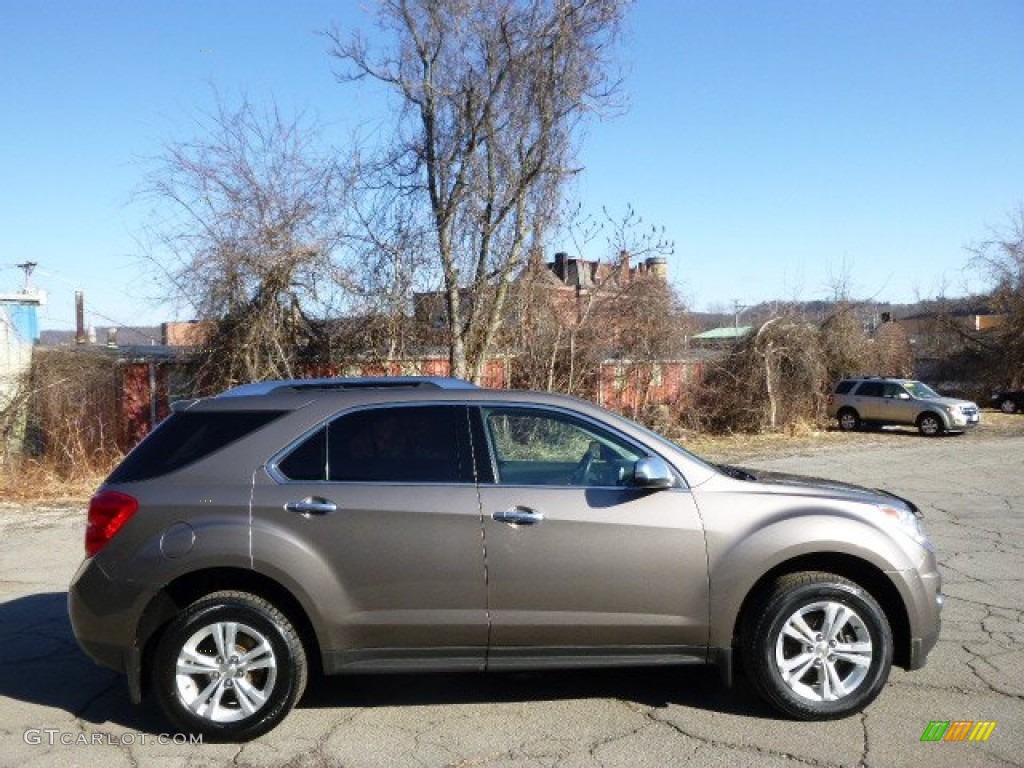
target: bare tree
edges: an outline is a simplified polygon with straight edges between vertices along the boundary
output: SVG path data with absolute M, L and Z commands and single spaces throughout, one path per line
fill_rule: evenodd
M 218 98 L 215 111 L 199 121 L 200 136 L 192 140 L 171 143 L 157 160 L 141 193 L 153 206 L 150 247 L 146 254 L 168 281 L 179 304 L 187 306 L 211 327 L 200 375 L 204 386 L 219 389 L 239 382 L 292 375 L 297 357 L 319 331 L 311 320 L 331 299 L 337 285 L 328 278 L 332 273 L 331 255 L 339 237 L 338 210 L 345 198 L 346 178 L 335 161 L 317 147 L 318 131 L 301 117 L 287 119 L 274 107 L 260 111 L 244 100 L 237 108 L 229 108 Z
M 541 249 L 559 206 L 563 181 L 577 170 L 572 164 L 578 125 L 589 112 L 609 106 L 619 83 L 609 76 L 611 54 L 627 0 L 382 0 L 379 12 L 380 25 L 395 38 L 395 48 L 376 59 L 360 35 L 347 38 L 337 28 L 329 32 L 333 54 L 343 65 L 338 78 L 345 81 L 368 77 L 387 87 L 401 103 L 398 129 L 367 184 L 374 189 L 390 188 L 419 207 L 418 221 L 430 235 L 429 244 L 445 299 L 447 338 L 452 374 L 478 380 L 503 321 L 509 286 L 531 250 Z
M 994 233 L 991 239 L 970 248 L 974 262 L 992 282 L 991 304 L 994 311 L 1004 316 L 1002 323 L 987 335 L 972 334 L 976 349 L 981 351 L 989 383 L 999 386 L 1018 387 L 1024 385 L 1024 205 L 1011 214 L 1008 226 Z
M 574 262 L 573 281 L 565 284 L 536 251 L 509 293 L 514 316 L 500 340 L 517 353 L 512 377 L 517 386 L 589 396 L 595 396 L 600 363 L 608 357 L 621 358 L 625 365 L 651 368 L 647 363 L 668 357 L 679 349 L 685 334 L 681 303 L 667 276 L 664 260 L 675 248 L 661 227 L 647 227 L 631 207 L 621 217 L 613 217 L 606 210 L 600 220 L 579 214 L 578 210 L 566 216 L 565 235 L 574 252 L 565 257 Z M 606 256 L 602 261 L 586 259 L 584 255 L 595 250 Z M 638 379 L 638 369 L 630 372 L 631 379 Z

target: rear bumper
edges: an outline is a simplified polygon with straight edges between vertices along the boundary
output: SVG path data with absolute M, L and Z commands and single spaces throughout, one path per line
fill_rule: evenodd
M 144 590 L 133 585 L 110 579 L 96 560 L 87 559 L 82 563 L 69 586 L 68 599 L 68 611 L 73 633 L 81 649 L 98 664 L 124 674 L 134 672 L 137 678 L 140 665 L 136 637 L 140 605 L 146 604 Z M 134 681 L 133 690 L 138 688 L 138 681 Z

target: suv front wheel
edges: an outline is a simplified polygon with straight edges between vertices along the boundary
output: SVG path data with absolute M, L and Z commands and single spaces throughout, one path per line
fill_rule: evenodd
M 941 435 L 945 428 L 944 424 L 941 418 L 933 413 L 924 413 L 917 419 L 917 424 L 920 434 L 931 437 Z
M 307 675 L 307 663 L 304 649 L 290 621 L 274 605 L 259 597 L 244 592 L 224 591 L 211 594 L 192 603 L 168 626 L 158 645 L 152 670 L 154 687 L 161 705 L 172 722 L 184 732 L 200 734 L 215 741 L 246 741 L 267 732 L 288 714 L 303 692 Z
M 741 649 L 744 667 L 761 696 L 782 712 L 801 720 L 836 719 L 859 711 L 876 697 L 886 682 L 892 664 L 893 644 L 891 630 L 884 612 L 871 595 L 853 582 L 834 574 L 818 572 L 802 572 L 779 577 L 761 601 L 752 606 L 743 635 Z

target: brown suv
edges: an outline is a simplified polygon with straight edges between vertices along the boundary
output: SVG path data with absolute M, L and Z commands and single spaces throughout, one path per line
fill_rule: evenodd
M 247 740 L 274 727 L 302 695 L 309 667 L 330 673 L 529 669 L 566 667 L 713 663 L 730 682 L 737 654 L 752 685 L 776 708 L 798 719 L 836 718 L 858 711 L 878 695 L 893 664 L 918 669 L 937 640 L 942 599 L 935 556 L 913 504 L 884 491 L 708 464 L 647 429 L 586 402 L 553 394 L 479 389 L 451 378 L 271 382 L 240 387 L 213 398 L 182 403 L 110 476 L 90 502 L 85 560 L 70 587 L 70 612 L 77 640 L 96 661 L 126 674 L 133 701 L 151 689 L 178 728 L 220 739 Z

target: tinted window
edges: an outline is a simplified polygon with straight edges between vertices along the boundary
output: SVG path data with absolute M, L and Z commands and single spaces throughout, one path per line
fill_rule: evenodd
M 853 388 L 855 382 L 851 380 L 847 380 L 845 381 L 841 381 L 837 386 L 835 392 L 838 394 L 846 394 L 850 392 Z
M 493 408 L 483 410 L 485 428 L 494 460 L 498 482 L 504 484 L 604 486 L 628 485 L 634 464 L 642 455 L 627 443 L 590 424 L 558 413 L 528 409 Z
M 883 393 L 883 386 L 882 382 L 863 382 L 858 389 L 856 393 L 858 396 L 877 397 L 881 397 Z
M 327 428 L 323 427 L 301 443 L 277 464 L 278 471 L 287 478 L 292 480 L 321 481 L 326 478 L 327 455 L 326 446 Z
M 465 408 L 460 406 L 416 406 L 366 409 L 342 416 L 330 423 L 327 432 L 328 475 L 331 481 L 362 482 L 449 483 L 474 482 L 468 455 L 468 423 Z
M 166 419 L 130 453 L 108 478 L 110 483 L 133 482 L 166 474 L 206 457 L 233 442 L 259 429 L 280 416 L 282 411 L 256 411 L 192 412 L 186 411 L 172 414 Z

